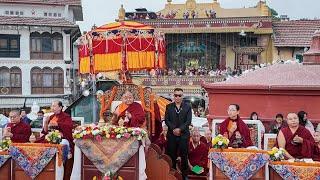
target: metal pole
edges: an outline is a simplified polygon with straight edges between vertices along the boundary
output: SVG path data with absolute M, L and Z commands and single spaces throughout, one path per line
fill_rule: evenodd
M 97 119 L 97 105 L 95 96 L 96 94 L 96 78 L 94 68 L 93 50 L 91 46 L 90 51 L 90 71 L 92 86 L 92 122 L 98 122 Z
M 93 82 L 92 87 L 92 99 L 93 110 L 92 112 L 93 114 L 92 119 L 93 117 L 93 122 L 98 122 L 97 115 L 97 101 L 95 96 L 96 94 L 96 77 L 94 73 L 92 73 L 92 84 Z

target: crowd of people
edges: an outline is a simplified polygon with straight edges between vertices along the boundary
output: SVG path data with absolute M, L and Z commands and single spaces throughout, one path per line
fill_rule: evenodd
M 151 77 L 171 76 L 212 76 L 210 77 L 217 76 L 226 76 L 224 77 L 233 76 L 239 76 L 242 74 L 242 70 L 239 68 L 237 68 L 233 70 L 229 67 L 226 69 L 218 69 L 220 68 L 214 69 L 210 69 L 203 67 L 200 66 L 199 68 L 192 67 L 183 69 L 184 68 L 175 69 L 171 68 L 165 69 L 159 69 L 157 70 L 153 69 L 148 72 L 148 75 Z
M 190 174 L 197 175 L 202 175 L 206 176 L 208 173 L 208 152 L 211 147 L 212 137 L 212 132 L 207 128 L 203 136 L 200 135 L 200 129 L 197 127 L 192 127 L 192 108 L 189 103 L 183 102 L 183 90 L 180 88 L 174 88 L 173 102 L 166 106 L 164 121 L 165 125 L 161 126 L 162 120 L 159 116 L 159 107 L 155 106 L 156 122 L 156 136 L 150 140 L 158 145 L 165 154 L 169 155 L 172 160 L 172 167 L 180 170 L 185 180 Z M 262 135 L 267 132 L 277 134 L 277 141 L 275 146 L 286 149 L 286 159 L 307 158 L 311 158 L 315 160 L 320 160 L 320 125 L 315 129 L 313 125 L 309 120 L 306 112 L 301 111 L 297 113 L 288 113 L 285 120 L 283 114 L 277 114 L 274 121 L 269 128 L 265 128 L 261 122 L 262 131 Z M 43 119 L 43 125 L 41 135 L 36 138 L 32 135 L 31 128 L 32 121 L 28 119 L 24 111 L 16 110 L 12 110 L 9 114 L 10 122 L 5 125 L 3 135 L 4 138 L 9 138 L 14 142 L 24 143 L 29 142 L 42 143 L 46 142 L 44 136 L 51 130 L 59 130 L 62 134 L 65 143 L 68 145 L 70 154 L 72 154 L 74 146 L 72 134 L 73 124 L 70 116 L 62 111 L 63 107 L 61 101 L 53 101 L 51 107 L 52 115 L 45 117 L 42 111 L 38 111 L 38 116 Z M 230 140 L 229 147 L 238 148 L 246 148 L 254 145 L 251 138 L 249 128 L 240 116 L 240 106 L 237 104 L 230 104 L 227 110 L 228 116 L 219 126 L 219 133 Z M 134 102 L 134 98 L 132 92 L 126 91 L 122 96 L 122 100 L 121 104 L 117 106 L 113 113 L 112 124 L 127 127 L 146 127 L 145 112 L 141 104 Z M 262 121 L 257 112 L 252 112 L 250 118 L 252 120 Z

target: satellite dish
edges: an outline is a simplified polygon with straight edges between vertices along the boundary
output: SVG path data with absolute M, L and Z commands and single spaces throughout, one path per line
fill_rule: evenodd
M 242 31 L 238 34 L 241 36 L 246 36 L 246 34 L 244 30 L 240 30 Z

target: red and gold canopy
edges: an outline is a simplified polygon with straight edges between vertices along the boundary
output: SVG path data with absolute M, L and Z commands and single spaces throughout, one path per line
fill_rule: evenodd
M 159 68 L 165 68 L 165 46 L 163 33 L 155 33 L 154 29 L 150 26 L 136 22 L 126 21 L 121 22 L 116 22 L 104 25 L 91 31 L 79 38 L 80 44 L 78 49 L 79 51 L 79 59 L 80 73 L 84 74 L 87 73 L 93 73 L 114 71 L 123 70 L 121 71 L 133 70 L 137 70 Z M 92 58 L 90 63 L 90 53 Z

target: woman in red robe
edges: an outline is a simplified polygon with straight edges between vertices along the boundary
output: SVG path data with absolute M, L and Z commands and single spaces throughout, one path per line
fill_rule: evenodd
M 250 132 L 248 127 L 239 116 L 239 111 L 240 109 L 239 105 L 235 104 L 231 104 L 228 109 L 228 113 L 229 117 L 223 121 L 220 125 L 220 134 L 221 134 L 228 138 L 230 142 L 229 146 L 236 148 L 245 148 L 253 145 L 250 136 Z
M 299 124 L 299 119 L 296 113 L 289 113 L 287 116 L 287 121 L 288 127 L 282 128 L 279 132 L 277 138 L 278 147 L 283 148 L 287 151 L 285 155 L 288 159 L 301 158 L 312 158 L 315 142 L 309 130 L 300 125 Z

